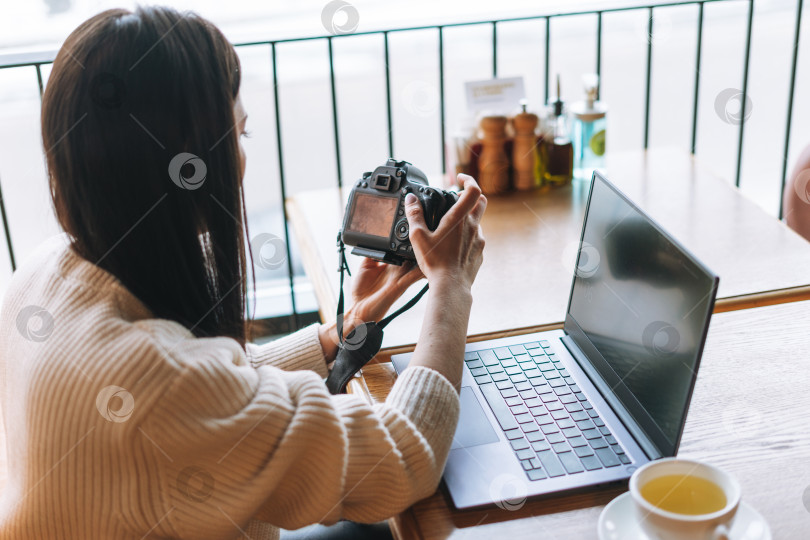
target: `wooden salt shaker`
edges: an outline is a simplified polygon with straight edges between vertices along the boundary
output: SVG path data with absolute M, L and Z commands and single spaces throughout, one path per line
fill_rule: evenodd
M 537 115 L 527 112 L 527 104 L 523 99 L 521 103 L 522 111 L 513 117 L 513 124 L 515 132 L 512 161 L 514 186 L 517 190 L 530 190 L 535 188 L 537 183 L 535 179 L 536 155 L 535 148 L 537 141 L 537 137 L 535 133 L 539 121 Z
M 483 135 L 482 140 L 482 150 L 479 159 L 479 176 L 478 181 L 483 193 L 489 195 L 503 192 L 509 190 L 509 160 L 504 148 L 506 140 L 506 132 L 507 118 L 503 116 L 488 116 L 481 119 L 480 126 Z

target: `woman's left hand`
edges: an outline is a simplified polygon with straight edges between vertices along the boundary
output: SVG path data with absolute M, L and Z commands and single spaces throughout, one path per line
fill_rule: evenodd
M 358 270 L 353 274 L 352 287 L 352 304 L 347 310 L 344 316 L 344 335 L 348 335 L 354 327 L 363 322 L 379 322 L 385 315 L 396 300 L 412 285 L 424 277 L 416 263 L 408 261 L 401 266 L 387 264 L 364 258 Z M 335 321 L 321 326 L 319 334 L 321 345 L 328 363 L 335 358 L 339 341 Z
M 353 304 L 347 317 L 359 322 L 377 322 L 382 319 L 396 300 L 412 285 L 424 277 L 421 271 L 415 262 L 407 261 L 400 266 L 383 263 L 364 257 L 359 269 L 353 277 L 352 290 Z

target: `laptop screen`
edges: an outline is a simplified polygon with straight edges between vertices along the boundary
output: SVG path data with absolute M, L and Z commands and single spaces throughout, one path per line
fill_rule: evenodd
M 716 293 L 717 278 L 664 232 L 611 184 L 596 174 L 592 185 L 569 304 L 566 331 L 586 355 L 607 386 L 645 433 L 664 455 L 674 455 L 677 450 Z

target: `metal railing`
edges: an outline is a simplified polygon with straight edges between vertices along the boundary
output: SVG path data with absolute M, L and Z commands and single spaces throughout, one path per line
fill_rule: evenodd
M 747 19 L 744 52 L 740 116 L 745 119 L 754 11 L 754 0 L 687 0 L 680 1 L 577 11 L 547 13 L 530 16 L 358 32 L 236 43 L 236 47 L 270 46 L 271 57 L 275 120 L 281 200 L 285 201 L 287 192 L 285 179 L 283 137 L 281 119 L 282 107 L 278 93 L 277 44 L 310 41 L 326 41 L 327 45 L 334 145 L 338 187 L 342 187 L 341 146 L 334 62 L 333 40 L 361 36 L 382 35 L 385 72 L 386 107 L 389 156 L 394 154 L 389 35 L 394 33 L 436 30 L 438 38 L 438 74 L 440 149 L 442 173 L 446 173 L 447 165 L 444 146 L 446 142 L 446 123 L 444 41 L 444 29 L 465 26 L 491 25 L 492 77 L 498 77 L 498 24 L 536 20 L 545 21 L 544 74 L 544 95 L 547 104 L 549 99 L 550 64 L 552 20 L 567 17 L 590 15 L 596 16 L 595 73 L 602 76 L 602 26 L 604 14 L 633 11 L 647 11 L 647 32 L 650 37 L 654 34 L 655 10 L 669 7 L 693 5 L 697 6 L 696 50 L 694 88 L 692 100 L 691 139 L 689 147 L 692 153 L 696 152 L 701 59 L 704 24 L 704 8 L 706 4 L 727 3 L 747 3 Z M 781 186 L 784 192 L 787 174 L 787 163 L 790 138 L 803 0 L 796 0 L 796 10 L 784 145 Z M 56 52 L 0 56 L 0 69 L 16 67 L 35 67 L 41 98 L 43 89 L 42 66 L 52 62 Z M 643 147 L 648 148 L 650 129 L 650 103 L 653 62 L 653 39 L 646 39 L 646 58 Z M 287 211 L 282 201 L 290 294 L 292 307 L 291 322 L 298 322 L 298 314 L 293 287 L 293 272 Z M 5 205 L 0 188 L 0 209 L 12 270 L 16 267 L 14 252 Z M 739 123 L 735 176 L 735 186 L 740 186 L 745 121 Z M 783 218 L 783 207 L 780 196 L 779 218 Z

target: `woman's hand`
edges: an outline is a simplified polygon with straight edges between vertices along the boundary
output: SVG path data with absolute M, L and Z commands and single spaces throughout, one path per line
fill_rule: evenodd
M 464 182 L 464 189 L 455 205 L 444 215 L 435 231 L 430 231 L 425 224 L 422 206 L 413 194 L 406 197 L 406 214 L 409 224 L 409 234 L 419 266 L 431 285 L 438 281 L 449 280 L 469 290 L 483 261 L 484 240 L 479 223 L 487 205 L 486 197 L 482 195 L 479 186 L 471 176 L 460 174 L 458 178 Z
M 430 283 L 430 290 L 421 332 L 410 366 L 423 366 L 437 371 L 458 389 L 460 385 L 467 328 L 472 302 L 471 287 L 483 260 L 484 240 L 479 223 L 488 203 L 475 181 L 467 175 L 459 175 L 459 180 L 463 180 L 465 189 L 456 203 L 441 220 L 436 230 L 432 232 L 425 225 L 421 205 L 409 196 L 406 200 L 406 212 L 410 226 L 410 238 L 420 267 Z
M 408 261 L 399 266 L 383 263 L 364 257 L 359 269 L 353 277 L 352 290 L 353 303 L 350 310 L 352 318 L 365 322 L 378 321 L 383 318 L 395 301 L 412 285 L 424 277 L 419 267 L 412 262 Z
M 344 314 L 343 335 L 347 335 L 359 324 L 365 322 L 379 322 L 385 315 L 396 300 L 412 285 L 424 277 L 423 273 L 415 263 L 408 261 L 399 266 L 378 262 L 365 257 L 353 277 L 352 284 L 352 304 Z M 328 362 L 332 360 L 336 354 L 339 341 L 335 323 L 322 325 L 320 336 L 321 344 Z

